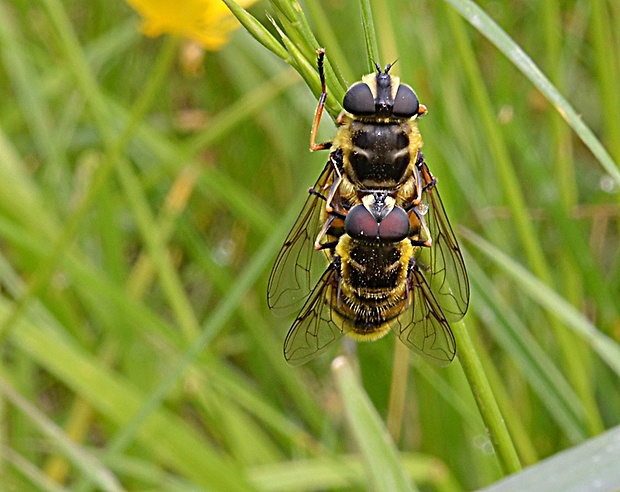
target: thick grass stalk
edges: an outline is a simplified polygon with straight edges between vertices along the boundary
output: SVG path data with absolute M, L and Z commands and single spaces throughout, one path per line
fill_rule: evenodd
M 319 80 L 316 70 L 316 54 L 315 50 L 321 47 L 310 29 L 304 13 L 298 3 L 284 0 L 273 3 L 280 13 L 280 25 L 277 24 L 275 18 L 271 20 L 282 40 L 282 44 L 278 42 L 260 22 L 249 13 L 241 8 L 232 0 L 223 0 L 231 11 L 254 38 L 266 48 L 284 60 L 297 70 L 316 96 L 320 95 L 320 87 Z M 338 101 L 342 100 L 346 86 L 345 80 L 338 71 L 334 71 L 331 66 L 328 55 L 325 65 L 325 73 L 330 95 L 326 102 L 326 111 L 335 119 L 341 109 Z
M 331 22 L 326 22 L 328 15 L 320 2 L 307 2 L 305 4 L 308 14 L 317 33 L 317 38 L 320 46 L 326 48 L 331 66 L 336 67 L 335 74 L 339 82 L 340 86 L 345 87 L 358 77 L 351 70 L 350 62 L 337 38 L 337 34 Z

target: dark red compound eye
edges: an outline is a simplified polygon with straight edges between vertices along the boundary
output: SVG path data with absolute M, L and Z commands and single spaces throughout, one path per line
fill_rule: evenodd
M 401 207 L 396 207 L 380 222 L 362 205 L 356 205 L 348 213 L 345 220 L 345 232 L 355 239 L 368 240 L 376 240 L 382 242 L 398 242 L 409 236 L 409 219 L 407 213 Z
M 345 232 L 355 239 L 375 239 L 379 237 L 379 224 L 373 215 L 362 205 L 356 205 L 350 210 L 345 219 Z
M 382 242 L 398 242 L 408 237 L 409 233 L 409 219 L 408 215 L 402 207 L 396 207 L 378 224 L 379 228 L 379 237 Z

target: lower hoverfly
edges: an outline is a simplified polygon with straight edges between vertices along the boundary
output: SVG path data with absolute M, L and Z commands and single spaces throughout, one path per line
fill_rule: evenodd
M 371 196 L 380 192 L 361 192 L 356 203 L 344 203 L 339 193 L 338 164 L 331 157 L 310 193 L 303 208 L 287 237 L 277 257 L 269 278 L 267 295 L 268 304 L 275 314 L 283 316 L 299 312 L 317 283 L 322 278 L 326 262 L 333 260 L 330 250 L 345 232 L 344 217 L 351 208 L 363 203 L 364 196 Z M 412 221 L 417 221 L 420 233 L 416 243 L 418 247 L 414 256 L 422 259 L 418 268 L 434 292 L 434 297 L 448 321 L 457 321 L 463 317 L 468 307 L 469 286 L 465 265 L 456 238 L 448 220 L 443 204 L 435 186 L 435 180 L 420 153 L 416 165 L 416 169 L 423 184 L 421 202 L 417 206 L 408 205 L 407 211 Z M 325 204 L 330 200 L 332 212 L 327 212 Z M 417 229 L 414 223 L 411 230 Z
M 409 348 L 438 365 L 448 365 L 455 356 L 455 343 L 448 322 L 415 258 L 417 249 L 424 246 L 420 233 L 424 225 L 416 209 L 408 214 L 403 208 L 394 206 L 395 199 L 385 192 L 369 192 L 363 198 L 363 203 L 353 206 L 344 217 L 336 213 L 325 233 L 328 238 L 322 248 L 329 253 L 331 261 L 314 288 L 305 295 L 305 302 L 285 340 L 284 353 L 286 360 L 293 365 L 302 364 L 312 359 L 344 334 L 361 341 L 378 339 L 392 329 Z M 281 293 L 274 307 L 283 299 L 291 300 L 291 290 Z

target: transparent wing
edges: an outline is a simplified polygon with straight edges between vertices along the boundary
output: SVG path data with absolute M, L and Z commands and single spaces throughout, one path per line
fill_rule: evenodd
M 324 200 L 316 194 L 310 193 L 301 212 L 286 239 L 277 257 L 268 281 L 267 298 L 269 307 L 279 316 L 284 316 L 299 311 L 325 268 L 327 262 L 323 253 L 315 250 L 314 243 L 325 219 L 324 210 Z M 329 161 L 318 179 L 313 189 L 321 194 L 327 191 L 333 178 L 333 169 Z
M 302 310 L 290 329 L 284 343 L 284 357 L 290 365 L 301 365 L 313 359 L 322 352 L 331 344 L 342 337 L 343 333 L 337 321 L 332 316 L 332 306 L 337 302 L 338 282 L 338 276 L 335 267 L 331 264 L 321 278 L 312 292 Z
M 446 319 L 426 280 L 415 264 L 410 270 L 409 276 L 410 302 L 409 308 L 391 324 L 392 329 L 404 344 L 427 360 L 439 366 L 445 366 L 451 363 L 456 353 L 456 344 L 452 332 Z
M 423 208 L 427 210 L 426 214 L 422 216 L 430 232 L 432 243 L 431 248 L 421 248 L 418 257 L 421 269 L 441 309 L 449 321 L 458 321 L 464 316 L 468 308 L 470 293 L 469 281 L 464 261 L 455 235 L 449 221 L 442 201 L 435 184 L 436 180 L 429 171 L 425 162 L 421 160 L 419 164 L 424 190 L 422 198 Z

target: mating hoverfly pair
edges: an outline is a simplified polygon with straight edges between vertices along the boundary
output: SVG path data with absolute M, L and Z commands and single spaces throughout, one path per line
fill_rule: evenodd
M 311 360 L 344 334 L 358 340 L 376 340 L 392 329 L 404 344 L 420 355 L 438 365 L 447 365 L 453 360 L 457 348 L 448 322 L 462 319 L 469 304 L 469 284 L 463 258 L 432 176 L 421 153 L 422 141 L 416 119 L 427 111 L 411 88 L 389 73 L 391 65 L 365 76 L 346 91 L 335 137 L 332 142 L 316 143 L 316 135 L 327 95 L 324 73 L 324 49 L 318 52 L 318 66 L 322 89 L 311 135 L 311 151 L 330 149 L 329 159 L 278 255 L 269 279 L 268 304 L 275 313 L 283 315 L 299 312 L 284 342 L 284 358 L 294 366 Z M 316 258 L 323 255 L 330 262 L 326 270 Z

